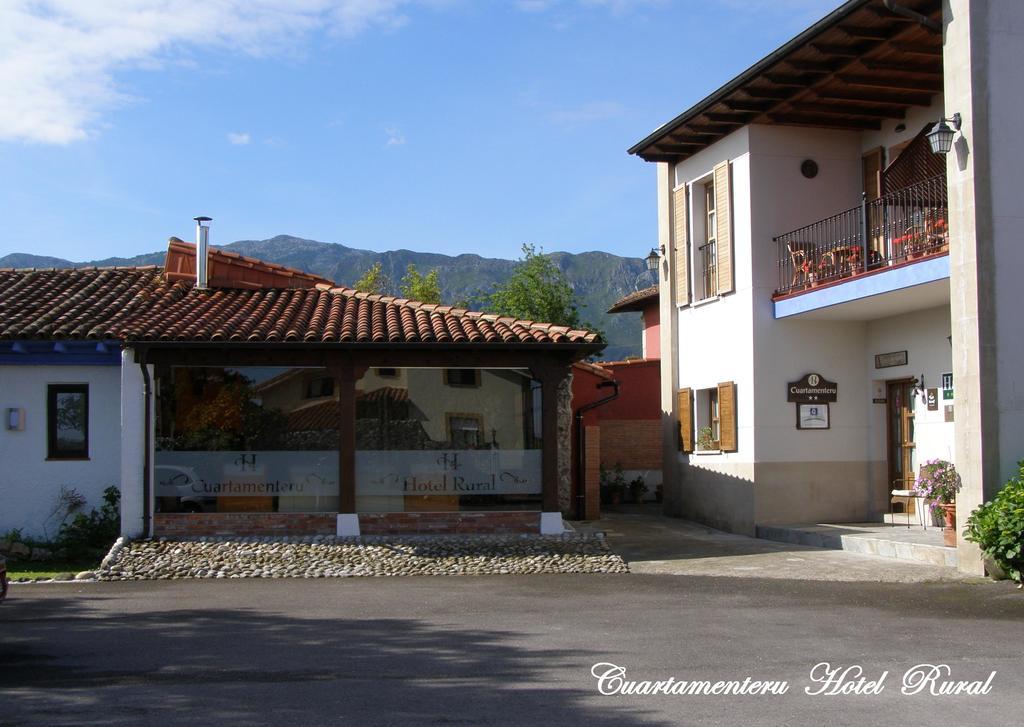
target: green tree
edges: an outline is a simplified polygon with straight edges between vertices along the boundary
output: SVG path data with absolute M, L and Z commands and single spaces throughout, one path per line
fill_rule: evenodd
M 427 303 L 434 303 L 439 304 L 441 300 L 441 294 L 438 276 L 438 270 L 434 269 L 424 276 L 417 270 L 414 264 L 410 263 L 407 267 L 406 275 L 402 277 L 400 288 L 403 297 Z
M 535 245 L 523 244 L 523 256 L 517 263 L 510 277 L 504 284 L 496 285 L 492 293 L 482 297 L 481 301 L 488 312 L 524 319 L 579 328 L 581 323 L 574 291 L 563 273 L 550 256 L 536 250 Z
M 385 295 L 393 288 L 390 278 L 382 271 L 382 264 L 378 261 L 369 268 L 364 273 L 355 283 L 353 287 L 362 292 L 373 294 Z

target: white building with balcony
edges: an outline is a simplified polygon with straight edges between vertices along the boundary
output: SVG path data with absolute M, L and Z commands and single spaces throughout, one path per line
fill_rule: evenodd
M 665 483 L 667 512 L 752 536 L 762 524 L 880 522 L 886 517 L 922 520 L 921 505 L 892 495 L 911 484 L 922 462 L 936 458 L 954 461 L 965 482 L 958 501 L 958 531 L 971 510 L 997 491 L 1024 457 L 1024 349 L 1015 277 L 1021 266 L 1019 183 L 1024 147 L 1015 127 L 1024 116 L 1024 84 L 1017 69 L 1024 67 L 1024 3 L 999 0 L 852 0 L 633 146 L 629 152 L 657 165 Z M 943 118 L 956 136 L 948 154 L 934 154 L 927 135 Z M 960 568 L 979 571 L 978 551 L 960 539 Z

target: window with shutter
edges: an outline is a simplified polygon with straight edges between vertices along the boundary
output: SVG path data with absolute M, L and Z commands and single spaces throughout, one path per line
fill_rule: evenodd
M 730 165 L 727 160 L 714 167 L 715 221 L 716 228 L 715 239 L 716 243 L 717 291 L 719 295 L 734 291 L 734 276 L 733 267 L 734 253 L 732 229 L 732 205 Z
M 737 433 L 736 386 L 735 382 L 718 383 L 719 442 L 720 451 L 727 452 L 737 451 Z
M 692 401 L 692 390 L 688 388 L 684 388 L 677 392 L 677 414 L 679 425 L 679 438 L 678 443 L 680 451 L 688 453 L 693 451 Z
M 675 300 L 677 305 L 688 305 L 690 301 L 689 282 L 688 228 L 687 221 L 687 188 L 685 184 L 672 191 L 672 233 L 674 256 Z

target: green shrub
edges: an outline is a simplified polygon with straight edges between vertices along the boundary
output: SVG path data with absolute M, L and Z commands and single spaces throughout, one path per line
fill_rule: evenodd
M 55 544 L 73 558 L 101 555 L 105 553 L 120 534 L 120 491 L 115 487 L 109 487 L 104 490 L 103 497 L 104 502 L 99 511 L 92 509 L 88 514 L 77 513 L 71 521 L 62 525 Z
M 1018 463 L 1019 471 L 1016 477 L 1011 478 L 995 498 L 974 510 L 968 519 L 964 535 L 966 539 L 979 545 L 984 554 L 989 557 L 1012 579 L 1024 584 L 1024 460 Z

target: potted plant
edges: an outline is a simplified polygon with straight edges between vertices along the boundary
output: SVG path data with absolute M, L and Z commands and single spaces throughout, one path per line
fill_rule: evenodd
M 616 505 L 621 504 L 626 487 L 625 479 L 620 465 L 617 463 L 615 467 L 610 471 L 601 465 L 600 474 L 600 485 L 601 499 L 602 503 L 607 504 Z
M 955 503 L 956 495 L 961 488 L 961 479 L 953 464 L 945 460 L 936 459 L 928 461 L 920 467 L 918 477 L 913 489 L 915 495 L 924 499 L 934 514 L 941 512 L 944 522 L 943 536 L 945 545 L 952 547 L 956 545 L 956 514 Z
M 966 540 L 978 544 L 985 556 L 986 568 L 991 576 L 996 577 L 1001 574 L 1017 582 L 1019 587 L 1024 587 L 1024 460 L 1018 463 L 1019 474 L 1009 480 L 993 499 L 978 507 L 967 519 L 964 533 Z
M 628 488 L 631 501 L 636 503 L 640 503 L 643 501 L 643 497 L 648 490 L 643 476 L 639 476 L 630 481 Z
M 698 429 L 697 444 L 697 449 L 704 451 L 714 450 L 717 449 L 717 443 L 713 437 L 713 429 L 709 426 L 703 426 Z

